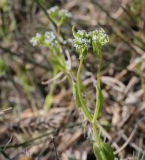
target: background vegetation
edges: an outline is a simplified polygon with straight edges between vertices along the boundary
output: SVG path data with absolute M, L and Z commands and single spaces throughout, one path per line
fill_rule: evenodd
M 1 0 L 0 3 L 0 159 L 16 159 L 20 160 L 27 157 L 34 159 L 50 159 L 75 160 L 91 160 L 95 159 L 89 139 L 90 133 L 90 128 L 79 111 L 75 108 L 75 104 L 68 81 L 61 75 L 57 79 L 52 79 L 53 75 L 53 67 L 50 62 L 50 51 L 45 47 L 40 46 L 33 47 L 29 40 L 38 32 L 43 33 L 54 29 L 51 24 L 51 20 L 47 13 L 47 9 L 56 5 L 66 9 L 72 13 L 72 17 L 63 26 L 60 32 L 63 37 L 71 42 L 72 37 L 72 25 L 76 26 L 76 28 L 91 31 L 101 26 L 108 34 L 110 38 L 110 44 L 103 49 L 103 58 L 101 72 L 101 77 L 104 100 L 102 117 L 99 119 L 97 124 L 101 131 L 103 139 L 111 144 L 118 159 L 130 160 L 135 159 L 143 159 L 145 143 L 145 121 L 144 117 L 145 113 L 145 21 L 145 0 L 77 0 L 48 0 Z M 94 80 L 97 76 L 97 63 L 91 53 L 89 53 L 81 76 L 82 81 L 88 94 L 84 95 L 89 100 L 87 105 L 90 106 L 90 112 L 95 100 L 95 93 Z M 71 45 L 63 45 L 64 55 L 70 54 L 73 69 L 77 69 L 79 55 Z M 52 86 L 56 87 L 51 94 Z M 49 111 L 44 110 L 48 105 Z

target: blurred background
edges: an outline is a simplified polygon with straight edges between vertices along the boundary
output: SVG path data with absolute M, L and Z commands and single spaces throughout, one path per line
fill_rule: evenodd
M 110 43 L 103 51 L 103 58 L 101 72 L 102 87 L 104 97 L 103 112 L 102 116 L 98 121 L 98 126 L 102 132 L 102 136 L 112 145 L 118 159 L 133 160 L 138 157 L 139 160 L 143 153 L 145 145 L 145 63 L 145 0 L 46 0 L 0 0 L 0 160 L 18 160 L 30 160 L 34 159 L 39 160 L 56 160 L 60 159 L 65 160 L 95 160 L 89 139 L 90 129 L 83 117 L 76 108 L 72 95 L 71 89 L 67 80 L 62 78 L 56 81 L 53 96 L 46 103 L 46 98 L 50 90 L 51 83 L 45 84 L 42 82 L 52 79 L 52 67 L 49 61 L 50 54 L 48 49 L 44 47 L 33 47 L 29 40 L 38 32 L 43 33 L 53 29 L 46 10 L 56 5 L 71 12 L 72 16 L 62 27 L 61 33 L 66 40 L 72 39 L 72 26 L 75 25 L 77 29 L 83 29 L 90 31 L 100 27 L 104 28 L 110 38 Z M 93 106 L 95 98 L 95 89 L 93 85 L 93 79 L 96 78 L 97 65 L 93 55 L 89 52 L 81 78 L 88 91 L 88 106 Z M 78 55 L 73 47 L 65 45 L 63 48 L 68 50 L 70 54 L 74 70 L 78 67 Z M 51 107 L 47 113 L 44 109 L 46 104 Z

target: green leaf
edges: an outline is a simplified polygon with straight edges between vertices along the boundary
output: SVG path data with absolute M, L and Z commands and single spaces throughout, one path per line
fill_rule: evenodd
M 102 110 L 103 102 L 103 95 L 100 87 L 97 86 L 97 96 L 96 97 L 97 101 L 96 105 L 97 111 L 97 118 L 99 116 Z
M 53 101 L 53 97 L 52 94 L 48 94 L 45 99 L 44 106 L 44 107 L 46 111 L 50 111 L 49 110 L 51 106 Z
M 97 159 L 98 160 L 115 160 L 115 158 L 113 152 L 113 151 L 110 145 L 106 143 L 102 143 L 100 146 L 96 143 L 94 143 L 93 146 L 94 153 Z
M 102 150 L 101 152 L 100 148 L 97 143 L 94 143 L 93 145 L 93 149 L 95 156 L 97 159 L 98 160 L 103 160 L 101 154 Z
M 73 26 L 72 29 L 72 31 L 74 38 L 79 38 L 79 37 L 76 30 L 75 31 L 75 26 Z
M 77 107 L 81 107 L 81 104 L 78 92 L 77 85 L 74 81 L 73 83 L 73 94 Z
M 65 65 L 62 61 L 57 55 L 57 57 L 55 56 L 51 56 L 50 59 L 50 63 L 52 64 L 55 69 L 55 70 L 60 71 L 65 71 Z
M 102 150 L 104 154 L 107 159 L 105 160 L 114 160 L 115 158 L 113 152 L 113 151 L 110 145 L 106 143 L 103 143 L 102 146 Z

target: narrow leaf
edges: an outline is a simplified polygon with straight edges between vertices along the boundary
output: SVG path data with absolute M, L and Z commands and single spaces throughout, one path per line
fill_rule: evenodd
M 73 83 L 73 94 L 77 107 L 81 107 L 81 104 L 78 92 L 77 85 L 74 81 Z

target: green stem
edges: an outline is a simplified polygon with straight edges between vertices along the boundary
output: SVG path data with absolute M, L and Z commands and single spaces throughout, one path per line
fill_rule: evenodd
M 99 133 L 97 129 L 96 123 L 92 123 L 92 127 L 95 140 L 100 147 L 101 141 L 101 140 L 99 136 Z
M 59 25 L 57 25 L 57 37 L 60 38 L 61 37 L 62 39 L 61 34 L 61 26 Z
M 97 84 L 99 88 L 101 83 L 100 78 L 100 70 L 101 66 L 99 62 L 98 66 L 97 79 Z
M 101 139 L 100 139 L 96 124 L 98 114 L 99 110 L 98 105 L 97 107 L 97 103 L 96 101 L 95 112 L 93 118 L 92 124 L 93 132 L 95 139 L 95 140 L 98 144 L 99 146 L 101 143 Z M 100 88 L 101 81 L 100 80 L 100 69 L 101 65 L 99 61 L 98 65 L 97 78 L 97 82 L 96 87 L 97 85 L 96 90 L 97 92 L 97 88 Z
M 82 106 L 81 107 L 84 114 L 87 119 L 87 120 L 91 122 L 92 121 L 92 117 L 89 112 L 85 102 L 84 101 L 81 95 L 81 85 L 80 76 L 82 68 L 84 58 L 83 60 L 83 56 L 81 59 L 80 57 L 80 62 L 77 74 L 77 83 L 78 95 Z
M 97 92 L 97 88 L 101 89 L 100 88 L 100 82 L 101 84 L 100 79 L 100 62 L 98 65 L 97 78 L 96 90 Z M 96 100 L 95 112 L 94 113 L 93 119 L 93 123 L 95 123 L 98 117 L 97 118 L 99 110 L 100 109 L 97 105 L 97 101 L 99 100 Z M 97 94 L 98 93 L 96 93 L 96 94 Z

